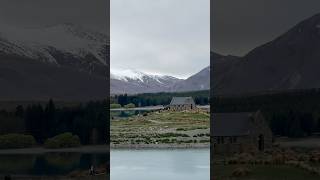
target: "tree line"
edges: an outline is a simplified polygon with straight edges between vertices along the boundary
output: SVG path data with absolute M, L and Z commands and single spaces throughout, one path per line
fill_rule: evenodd
M 35 104 L 24 106 L 19 104 L 14 111 L 2 110 L 0 112 L 0 118 L 1 124 L 0 131 L 0 135 L 14 133 L 32 135 L 40 145 L 47 139 L 63 133 L 68 132 L 79 136 L 82 144 L 94 144 L 92 143 L 103 144 L 108 143 L 109 131 L 109 114 L 107 101 L 102 101 L 90 102 L 70 107 L 56 107 L 56 106 L 53 100 L 49 100 L 46 105 Z
M 184 92 L 168 93 L 164 92 L 158 93 L 148 93 L 133 95 L 124 94 L 112 96 L 110 102 L 113 104 L 119 104 L 122 106 L 124 106 L 131 103 L 135 105 L 136 107 L 151 106 L 162 105 L 166 105 L 170 104 L 171 99 L 176 96 L 179 97 L 183 97 L 190 96 L 194 98 L 196 104 L 201 105 L 208 105 L 209 103 L 209 90 L 206 90 L 202 91 Z
M 252 96 L 232 97 L 213 97 L 212 101 L 213 111 L 217 113 L 226 112 L 253 112 L 261 109 L 261 111 L 269 123 L 274 135 L 293 137 L 300 137 L 309 136 L 315 133 L 320 133 L 320 89 L 310 89 L 308 90 L 300 90 L 270 94 Z

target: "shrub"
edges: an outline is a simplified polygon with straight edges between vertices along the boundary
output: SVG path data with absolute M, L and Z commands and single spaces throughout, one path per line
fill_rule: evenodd
M 273 153 L 272 158 L 272 163 L 275 164 L 282 164 L 286 161 L 285 160 L 284 156 L 280 153 Z
M 186 134 L 172 133 L 162 133 L 164 134 L 159 134 L 160 137 L 190 137 L 190 136 Z
M 315 151 L 311 152 L 311 154 L 309 160 L 310 158 L 310 162 L 317 163 L 319 163 L 320 161 L 320 151 Z
M 251 172 L 248 168 L 244 167 L 239 167 L 237 168 L 232 172 L 232 176 L 235 177 L 241 177 L 248 176 Z
M 295 151 L 291 150 L 292 149 L 288 149 L 284 151 L 283 154 L 286 162 L 287 161 L 297 161 L 298 160 L 298 156 Z
M 47 148 L 51 148 L 53 149 L 58 148 L 64 148 L 77 147 L 81 145 L 79 137 L 76 135 L 71 135 L 73 134 L 68 132 L 56 136 L 52 138 L 50 138 L 46 140 L 44 146 Z
M 135 108 L 135 104 L 131 103 L 128 104 L 123 107 L 128 108 Z
M 211 141 L 208 139 L 206 140 L 200 140 L 200 143 L 209 143 Z
M 227 160 L 228 164 L 247 164 L 252 163 L 255 159 L 251 154 L 245 153 L 240 153 L 242 154 L 237 154 L 233 156 Z
M 121 108 L 121 105 L 119 104 L 110 104 L 110 108 L 112 109 Z
M 188 141 L 184 141 L 184 143 L 193 143 L 193 140 L 186 140 Z
M 33 136 L 29 135 L 17 134 L 9 134 L 5 135 L 1 135 L 0 138 L 0 149 L 20 148 L 25 148 L 34 146 L 36 143 L 36 142 Z
M 186 129 L 184 128 L 177 128 L 176 131 L 186 131 Z
M 170 143 L 170 139 L 166 138 L 165 139 L 161 139 L 160 142 L 163 143 Z

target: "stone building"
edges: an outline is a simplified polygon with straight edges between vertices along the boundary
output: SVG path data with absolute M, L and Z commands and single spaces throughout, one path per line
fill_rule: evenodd
M 212 123 L 213 129 L 212 139 L 213 147 L 215 153 L 232 153 L 236 152 L 257 151 L 263 151 L 272 148 L 272 132 L 268 124 L 263 116 L 260 111 L 253 113 L 218 113 L 214 114 Z
M 194 101 L 192 97 L 173 97 L 171 101 L 169 106 L 168 107 L 169 110 L 175 111 L 192 110 L 196 109 L 196 106 Z

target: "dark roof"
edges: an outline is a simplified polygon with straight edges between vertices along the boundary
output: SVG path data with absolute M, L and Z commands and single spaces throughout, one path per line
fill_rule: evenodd
M 192 97 L 173 97 L 170 103 L 170 105 L 179 105 L 190 104 L 194 104 L 194 101 Z
M 213 136 L 242 136 L 247 135 L 249 134 L 250 126 L 250 117 L 253 113 L 215 113 L 213 116 L 213 124 L 212 122 L 213 130 Z

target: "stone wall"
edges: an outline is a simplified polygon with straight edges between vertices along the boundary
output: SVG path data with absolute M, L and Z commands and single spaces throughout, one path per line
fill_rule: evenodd
M 223 137 L 224 141 L 221 145 L 221 140 L 220 138 L 220 143 L 218 143 L 218 138 L 220 137 L 213 137 L 212 143 L 213 143 L 214 152 L 217 153 L 230 153 L 239 152 L 258 151 L 259 149 L 259 136 L 263 135 L 263 150 L 266 150 L 272 148 L 272 139 L 273 137 L 272 132 L 264 118 L 260 112 L 256 112 L 250 119 L 250 125 L 248 135 L 244 136 L 236 136 L 236 142 L 234 142 L 230 141 L 230 137 L 226 136 Z
M 191 105 L 193 110 L 194 108 L 195 110 L 195 105 L 188 104 L 186 105 L 171 105 L 169 106 L 170 110 L 174 111 L 178 111 L 191 110 Z

